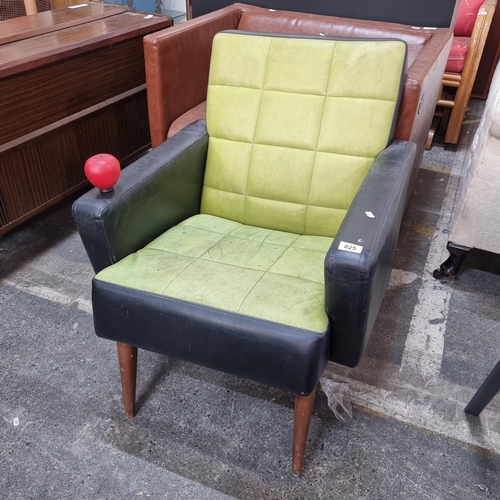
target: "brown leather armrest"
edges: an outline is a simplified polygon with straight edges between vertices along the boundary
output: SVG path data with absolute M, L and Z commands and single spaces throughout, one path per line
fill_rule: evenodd
M 152 148 L 156 147 L 166 140 L 168 130 L 172 122 L 185 112 L 203 102 L 206 98 L 209 65 L 213 37 L 218 31 L 237 28 L 241 15 L 241 8 L 237 5 L 233 5 L 202 17 L 144 37 L 144 44 L 148 106 Z
M 434 34 L 427 44 L 423 47 L 419 55 L 407 70 L 404 93 L 394 138 L 398 140 L 407 140 L 418 144 L 422 141 L 416 139 L 421 136 L 418 132 L 422 126 L 419 122 L 424 118 L 427 123 L 429 116 L 431 120 L 440 89 L 440 84 L 450 49 L 453 36 L 451 30 L 444 28 L 434 30 Z M 423 134 L 427 135 L 430 123 L 423 126 L 426 130 Z
M 433 37 L 423 49 L 419 56 L 409 68 L 406 77 L 404 90 L 394 136 L 394 140 L 405 140 L 415 143 L 417 147 L 414 168 L 410 180 L 407 202 L 408 206 L 417 181 L 420 163 L 425 149 L 425 144 L 432 121 L 436 104 L 441 87 L 442 80 L 453 37 L 451 29 L 437 29 Z

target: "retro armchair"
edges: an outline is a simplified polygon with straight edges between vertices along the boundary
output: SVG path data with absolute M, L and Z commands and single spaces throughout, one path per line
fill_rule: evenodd
M 292 472 L 300 475 L 317 383 L 328 360 L 355 367 L 364 351 L 389 279 L 416 147 L 409 142 L 391 140 L 404 72 L 406 44 L 398 40 L 356 40 L 222 31 L 214 40 L 208 91 L 207 120 L 193 123 L 126 169 L 112 192 L 91 191 L 74 203 L 73 215 L 96 274 L 93 280 L 93 315 L 97 335 L 117 342 L 126 414 L 131 417 L 135 414 L 135 378 L 138 346 L 293 392 L 296 396 Z

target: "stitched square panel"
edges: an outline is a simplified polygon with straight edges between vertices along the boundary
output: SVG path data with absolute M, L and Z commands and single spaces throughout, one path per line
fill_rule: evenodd
M 301 93 L 271 91 L 263 90 L 259 110 L 259 114 L 256 125 L 254 139 L 254 143 L 272 145 L 278 147 L 285 147 L 301 149 L 316 150 L 325 101 L 325 97 Z
M 282 147 L 278 148 L 269 145 L 255 144 L 253 148 L 248 177 L 247 192 L 249 196 L 306 205 L 309 197 L 309 186 L 315 159 L 315 152 L 313 151 Z
M 264 89 L 295 93 L 299 88 L 302 93 L 324 96 L 328 85 L 330 69 L 334 52 L 329 44 L 324 44 L 321 39 L 311 40 L 305 46 L 302 39 L 286 38 L 275 38 L 270 48 L 268 63 L 266 70 Z
M 394 101 L 398 96 L 401 79 L 401 74 L 398 75 L 398 65 L 403 62 L 404 52 L 398 52 L 395 44 L 403 43 L 386 40 L 377 41 L 358 42 L 337 42 L 331 66 L 327 94 L 329 96 L 360 98 L 366 99 Z
M 394 103 L 389 101 L 354 98 L 328 97 L 325 102 L 322 124 L 317 150 L 346 155 L 362 156 L 374 159 L 387 145 L 394 114 Z M 355 193 L 351 193 L 353 198 Z
M 347 210 L 351 204 L 352 198 L 351 193 L 357 192 L 372 164 L 372 158 L 361 156 L 341 155 L 319 152 L 315 155 L 314 170 L 314 176 L 312 177 L 309 192 L 309 204 L 313 206 L 333 208 L 337 208 Z M 343 186 L 345 188 L 332 191 L 331 186 L 332 183 L 339 186 Z

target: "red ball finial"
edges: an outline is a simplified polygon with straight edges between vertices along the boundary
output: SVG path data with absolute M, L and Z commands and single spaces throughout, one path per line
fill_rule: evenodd
M 84 168 L 85 175 L 90 182 L 92 184 L 103 192 L 108 192 L 113 191 L 113 188 L 120 176 L 120 163 L 115 157 L 109 154 L 98 154 L 91 157 L 86 161 Z

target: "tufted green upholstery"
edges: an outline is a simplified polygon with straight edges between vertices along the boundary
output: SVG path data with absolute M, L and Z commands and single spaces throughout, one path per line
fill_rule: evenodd
M 337 40 L 253 35 L 224 32 L 214 38 L 207 103 L 207 126 L 210 138 L 201 209 L 203 213 L 215 215 L 249 225 L 302 234 L 334 237 L 353 198 L 377 155 L 388 145 L 395 115 L 407 47 L 402 41 Z
M 329 237 L 304 236 L 248 226 L 232 221 L 202 214 L 190 218 L 165 233 L 141 250 L 100 272 L 97 279 L 127 287 L 243 314 L 323 334 L 327 330 L 328 319 L 324 309 L 324 257 L 333 240 Z

